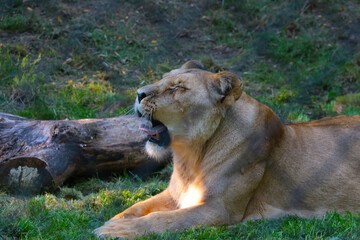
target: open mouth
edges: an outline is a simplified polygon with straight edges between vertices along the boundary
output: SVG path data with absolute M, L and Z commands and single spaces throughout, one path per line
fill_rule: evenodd
M 150 136 L 149 141 L 158 145 L 162 147 L 167 147 L 171 144 L 171 140 L 168 129 L 167 128 L 163 123 L 157 120 L 151 119 L 151 126 L 146 124 L 140 124 L 139 129 L 145 132 Z

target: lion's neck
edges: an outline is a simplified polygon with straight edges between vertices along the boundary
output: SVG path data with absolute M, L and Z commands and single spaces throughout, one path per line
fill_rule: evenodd
M 201 163 L 203 159 L 204 153 L 205 148 L 209 139 L 211 139 L 214 133 L 218 127 L 223 117 L 220 112 L 215 110 L 202 117 L 199 121 L 195 121 L 193 126 L 188 130 L 189 134 L 185 136 L 177 136 L 172 139 L 171 147 L 173 151 L 174 168 L 179 167 L 179 171 L 183 171 L 185 168 L 185 172 L 189 175 L 189 178 L 193 178 L 190 176 L 197 176 L 200 174 L 198 170 Z
M 280 119 L 270 108 L 244 93 L 243 93 L 240 99 L 231 107 L 227 110 L 226 114 L 217 130 L 207 144 L 205 153 L 204 160 L 210 159 L 217 164 L 220 161 L 233 161 L 241 172 L 245 171 L 252 164 L 262 160 L 264 156 L 268 156 L 268 153 L 280 142 L 285 131 L 285 128 Z M 217 152 L 221 152 L 221 156 L 227 156 L 222 160 L 218 159 L 214 160 L 214 158 L 219 158 Z M 214 167 L 209 164 L 205 164 L 210 169 Z
M 174 168 L 180 168 L 177 170 L 184 172 L 186 172 L 189 176 L 189 180 L 193 178 L 194 176 L 198 175 L 198 171 L 199 165 L 203 157 L 203 145 L 197 145 L 193 143 L 179 142 L 176 143 L 172 145 L 173 153 Z
M 246 171 L 248 166 L 260 160 L 265 156 L 282 136 L 285 130 L 281 121 L 271 109 L 244 93 L 241 97 L 233 106 L 229 108 L 213 133 L 206 141 L 202 140 L 198 142 L 190 141 L 177 141 L 172 144 L 174 160 L 174 170 L 186 175 L 190 182 L 198 176 L 210 171 L 216 171 L 216 165 L 224 161 L 234 161 L 241 171 Z
M 172 143 L 173 153 L 174 169 L 169 186 L 175 199 L 182 199 L 182 196 L 193 188 L 200 186 L 203 190 L 202 195 L 206 196 L 207 190 L 222 186 L 216 184 L 217 179 L 221 179 L 223 175 L 230 176 L 239 172 L 244 173 L 252 166 L 260 161 L 264 161 L 264 156 L 269 156 L 268 152 L 276 142 L 276 138 L 281 138 L 284 128 L 279 118 L 269 108 L 244 93 L 243 96 L 232 107 L 228 109 L 225 115 L 220 122 L 218 127 L 204 144 L 184 141 L 177 141 Z
M 217 169 L 217 165 L 221 164 L 225 161 L 230 161 L 229 166 L 236 166 L 236 171 L 245 172 L 249 167 L 258 162 L 264 160 L 263 158 L 273 149 L 281 139 L 285 130 L 284 126 L 279 118 L 271 109 L 244 93 L 243 93 L 240 99 L 231 107 L 227 111 L 219 126 L 213 135 L 209 140 L 204 147 L 202 162 L 203 162 L 203 171 L 207 172 L 214 171 L 213 169 Z

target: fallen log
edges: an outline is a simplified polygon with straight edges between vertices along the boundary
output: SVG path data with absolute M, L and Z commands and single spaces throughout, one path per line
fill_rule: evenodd
M 45 188 L 62 185 L 67 179 L 79 176 L 87 176 L 100 173 L 121 172 L 125 169 L 145 170 L 150 171 L 159 166 L 155 161 L 147 157 L 144 151 L 144 145 L 148 138 L 147 134 L 139 130 L 138 125 L 145 120 L 133 117 L 120 117 L 100 119 L 65 120 L 54 120 L 48 121 L 32 120 L 0 112 L 0 186 L 21 191 L 36 192 Z

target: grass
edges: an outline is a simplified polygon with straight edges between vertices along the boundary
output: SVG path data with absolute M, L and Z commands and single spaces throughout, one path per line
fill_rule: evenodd
M 187 1 L 170 0 L 166 3 L 157 0 L 117 2 L 112 0 L 100 1 L 50 1 L 31 0 L 27 1 L 6 1 L 0 11 L 0 111 L 37 119 L 71 119 L 119 116 L 130 111 L 136 94 L 135 89 L 161 78 L 162 74 L 190 59 L 200 59 L 206 68 L 214 72 L 229 70 L 242 77 L 247 93 L 274 109 L 284 122 L 293 121 L 306 121 L 341 114 L 353 115 L 360 114 L 360 77 L 359 30 L 360 3 L 354 0 L 308 1 L 275 1 L 265 0 L 243 1 L 228 0 L 222 1 Z M 168 174 L 158 174 L 143 182 L 124 176 L 105 181 L 94 177 L 74 184 L 68 183 L 57 191 L 36 196 L 18 196 L 0 192 L 0 239 L 97 239 L 91 232 L 112 216 L 131 205 L 163 190 L 167 185 Z M 277 220 L 248 222 L 231 227 L 200 227 L 174 233 L 152 234 L 141 239 L 358 239 L 360 234 L 359 215 L 328 213 L 325 217 L 318 219 L 304 219 L 289 217 Z
M 55 193 L 47 193 L 33 197 L 15 196 L 9 196 L 5 193 L 0 193 L 0 203 L 1 207 L 0 216 L 0 239 L 14 238 L 26 239 L 97 239 L 91 231 L 114 215 L 132 205 L 160 192 L 166 188 L 167 180 L 160 180 L 159 176 L 154 176 L 146 181 L 132 180 L 128 177 L 117 177 L 107 181 L 94 178 L 71 186 L 59 188 Z M 303 219 L 296 217 L 288 217 L 277 220 L 265 220 L 251 221 L 229 227 L 225 226 L 213 227 L 199 226 L 195 228 L 173 233 L 150 234 L 139 239 L 335 239 L 358 239 L 360 235 L 360 215 L 353 215 L 349 213 L 342 215 L 334 212 L 318 219 Z M 168 176 L 164 171 L 162 174 Z
M 15 237 L 23 239 L 96 239 L 92 232 L 95 228 L 100 226 L 103 222 L 119 212 L 136 203 L 160 192 L 166 188 L 167 182 L 154 177 L 146 182 L 132 180 L 128 177 L 119 177 L 106 182 L 95 178 L 77 184 L 73 186 L 60 188 L 54 193 L 46 193 L 42 195 L 32 197 L 16 196 L 9 197 L 6 193 L 0 193 L 0 239 Z

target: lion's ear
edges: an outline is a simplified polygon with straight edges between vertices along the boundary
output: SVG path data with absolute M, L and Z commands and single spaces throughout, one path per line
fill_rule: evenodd
M 191 69 L 195 68 L 198 69 L 205 70 L 203 65 L 199 62 L 195 60 L 191 60 L 182 65 L 181 69 Z
M 232 105 L 235 101 L 239 99 L 242 93 L 242 82 L 239 77 L 235 74 L 227 71 L 223 71 L 213 75 L 213 78 L 211 82 L 211 87 L 214 91 L 215 93 L 215 97 L 216 101 L 227 106 L 228 106 Z

